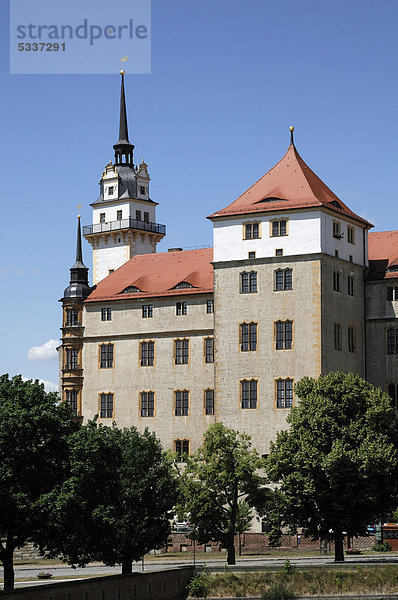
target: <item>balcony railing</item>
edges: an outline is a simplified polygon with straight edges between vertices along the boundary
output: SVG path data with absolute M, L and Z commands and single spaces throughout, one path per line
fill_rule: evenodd
M 121 220 L 90 225 L 83 227 L 83 235 L 99 234 L 105 232 L 119 231 L 126 229 L 135 229 L 166 235 L 166 225 L 143 221 L 131 218 Z

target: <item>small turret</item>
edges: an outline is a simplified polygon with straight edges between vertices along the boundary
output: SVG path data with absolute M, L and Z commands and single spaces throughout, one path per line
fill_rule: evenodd
M 70 284 L 64 291 L 63 301 L 68 298 L 85 299 L 90 293 L 91 289 L 88 283 L 88 268 L 84 265 L 82 257 L 81 230 L 80 218 L 80 214 L 78 217 L 77 239 L 76 250 L 76 262 L 70 270 Z

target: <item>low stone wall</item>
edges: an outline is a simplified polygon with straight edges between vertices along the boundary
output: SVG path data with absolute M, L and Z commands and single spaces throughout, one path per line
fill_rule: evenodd
M 320 550 L 320 541 L 298 535 L 283 535 L 281 539 L 281 545 L 276 548 L 272 548 L 272 551 L 282 551 L 287 549 Z M 268 536 L 264 533 L 253 533 L 249 532 L 241 535 L 241 544 L 243 552 L 269 552 L 270 549 Z M 193 551 L 193 542 L 185 534 L 179 533 L 174 533 L 169 537 L 168 544 L 168 551 L 179 552 Z M 375 543 L 375 536 L 362 536 L 354 539 L 350 544 L 353 548 L 360 550 L 370 550 Z M 205 546 L 196 544 L 196 551 L 201 552 L 206 552 L 219 551 L 222 549 L 219 543 L 213 542 Z M 239 536 L 235 536 L 235 548 L 239 549 Z M 334 543 L 328 544 L 327 549 L 334 550 Z M 347 548 L 347 539 L 345 538 L 343 547 Z M 163 548 L 163 553 L 167 550 Z
M 33 543 L 28 543 L 21 548 L 14 550 L 14 562 L 18 563 L 20 561 L 32 561 L 41 559 L 44 557 L 40 553 L 37 548 L 34 547 Z
M 134 573 L 130 575 L 118 575 L 99 577 L 69 582 L 53 583 L 26 588 L 20 588 L 4 596 L 17 600 L 145 600 L 182 600 L 185 596 L 185 588 L 192 577 L 194 571 L 193 567 L 182 567 L 177 569 L 143 573 Z

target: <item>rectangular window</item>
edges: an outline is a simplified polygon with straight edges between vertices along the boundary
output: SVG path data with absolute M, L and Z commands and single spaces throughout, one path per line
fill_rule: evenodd
M 250 380 L 245 380 L 241 381 L 241 409 L 257 409 L 257 386 L 258 382 L 254 379 Z
M 348 326 L 347 334 L 348 336 L 348 351 L 351 353 L 355 353 L 356 349 L 355 329 L 353 326 Z
M 285 379 L 280 379 L 276 380 L 276 408 L 291 408 L 293 405 L 293 380 L 289 378 Z
M 189 416 L 189 390 L 181 390 L 183 391 L 177 390 L 179 391 L 175 391 L 175 416 Z
M 387 298 L 389 301 L 398 300 L 398 286 L 394 286 L 396 287 L 388 287 L 387 290 Z
M 75 415 L 78 415 L 78 391 L 76 390 L 66 390 L 65 395 L 66 402 L 71 406 L 72 410 Z
M 284 236 L 287 235 L 287 222 L 284 218 L 283 220 L 273 221 L 272 223 L 271 236 L 274 237 Z
M 111 321 L 112 319 L 112 309 L 110 308 L 102 308 L 101 311 L 101 320 L 104 321 Z
M 254 251 L 249 251 L 248 253 L 248 257 L 249 259 L 253 259 L 256 258 L 256 252 Z
M 275 252 L 275 256 L 283 256 L 283 249 L 279 248 L 280 249 L 276 249 Z
M 334 221 L 333 222 L 333 237 L 337 238 L 341 238 L 341 231 L 340 222 Z
M 341 273 L 337 271 L 333 271 L 333 291 L 341 292 Z
M 354 296 L 354 277 L 350 275 L 348 275 L 347 280 L 347 291 L 348 295 L 353 296 Z
M 342 348 L 342 330 L 341 323 L 334 323 L 334 346 L 335 350 L 341 350 Z
M 292 326 L 293 322 L 288 320 L 284 322 L 280 321 L 275 323 L 275 336 L 276 350 L 288 349 L 292 349 Z
M 244 272 L 240 274 L 241 280 L 241 293 L 257 293 L 257 272 L 251 271 L 253 272 Z
M 394 354 L 398 353 L 398 329 L 390 328 L 387 331 L 387 354 Z
M 78 367 L 78 351 L 77 349 L 73 349 L 67 348 L 66 351 L 66 369 L 77 369 Z
M 249 223 L 251 224 L 246 224 L 244 227 L 244 239 L 259 239 L 259 223 Z
M 175 364 L 189 364 L 189 339 L 178 339 L 174 341 L 174 346 Z
M 136 219 L 137 221 L 141 221 L 141 212 L 140 210 L 136 210 Z
M 349 243 L 354 244 L 355 242 L 355 231 L 353 227 L 349 226 L 347 226 L 347 239 Z
M 154 417 L 154 400 L 155 394 L 151 391 L 147 392 L 140 392 L 140 400 L 141 404 L 140 411 L 141 417 Z
M 206 305 L 206 312 L 209 314 L 214 312 L 214 307 L 213 300 L 207 300 Z
M 123 220 L 122 219 L 122 210 L 117 210 L 117 216 L 116 220 L 119 221 Z
M 152 318 L 153 316 L 153 304 L 142 305 L 142 318 Z
M 108 195 L 113 195 L 114 191 L 114 186 L 109 186 L 108 189 Z
M 146 187 L 144 186 L 140 186 L 140 193 L 141 195 L 145 195 L 146 191 Z
M 205 414 L 208 415 L 214 415 L 214 390 L 212 389 L 208 389 L 206 390 L 205 391 Z
M 292 269 L 288 268 L 283 270 L 279 269 L 275 271 L 275 291 L 292 290 Z
M 100 213 L 100 223 L 103 224 L 105 223 L 105 213 Z
M 154 362 L 154 350 L 155 342 L 151 341 L 141 342 L 140 346 L 141 360 L 140 362 L 141 366 L 153 366 Z
M 149 214 L 148 212 L 144 212 L 144 221 L 145 223 L 149 223 Z
M 66 312 L 66 326 L 76 326 L 79 324 L 78 321 L 78 310 L 74 309 L 67 309 Z
M 210 337 L 206 337 L 208 338 L 205 338 L 205 362 L 208 363 L 213 363 L 214 361 L 214 338 Z
M 257 323 L 241 323 L 240 326 L 240 339 L 241 351 L 256 351 L 257 347 Z
M 112 418 L 114 409 L 114 397 L 113 393 L 101 393 L 100 396 L 100 418 Z
M 99 346 L 100 352 L 100 368 L 112 368 L 113 366 L 114 350 L 114 345 L 112 344 L 103 344 Z
M 189 440 L 175 440 L 175 452 L 177 455 L 177 462 L 185 462 L 187 458 L 189 455 Z
M 394 383 L 388 385 L 387 390 L 388 395 L 390 396 L 391 400 L 392 407 L 396 410 L 398 410 L 398 384 Z
M 187 315 L 187 302 L 177 302 L 176 305 L 176 315 L 180 316 L 181 315 Z

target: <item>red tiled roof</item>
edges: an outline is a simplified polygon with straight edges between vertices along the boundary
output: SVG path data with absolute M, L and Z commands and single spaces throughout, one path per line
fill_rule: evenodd
M 269 171 L 233 202 L 225 208 L 207 217 L 213 219 L 226 216 L 252 213 L 289 210 L 298 208 L 325 207 L 355 220 L 364 227 L 372 227 L 368 222 L 351 211 L 306 164 L 297 151 L 294 144 L 290 144 L 288 150 L 279 162 Z
M 140 298 L 150 296 L 171 296 L 213 292 L 213 248 L 195 250 L 170 252 L 153 254 L 137 255 L 97 284 L 97 286 L 86 300 L 86 302 L 134 298 Z M 128 286 L 136 286 L 141 292 L 122 293 Z M 173 289 L 181 282 L 188 282 L 192 287 Z
M 372 280 L 388 278 L 398 278 L 398 271 L 388 270 L 394 268 L 398 268 L 398 231 L 388 231 L 384 232 L 372 232 L 368 234 L 368 242 L 369 270 L 368 279 Z

